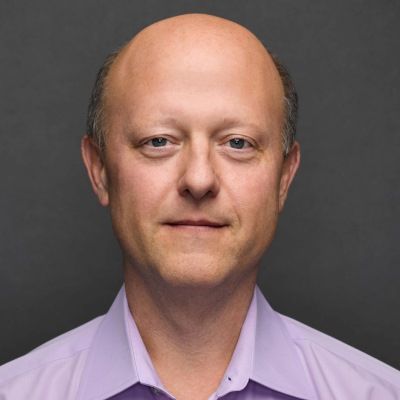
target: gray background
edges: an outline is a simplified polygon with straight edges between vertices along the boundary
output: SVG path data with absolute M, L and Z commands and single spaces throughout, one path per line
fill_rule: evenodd
M 400 2 L 387 0 L 373 1 L 167 1 L 13 1 L 2 0 L 0 4 L 0 74 L 1 82 L 0 115 L 1 138 L 0 151 L 0 364 L 20 355 L 47 340 L 107 311 L 121 283 L 120 255 L 112 233 L 107 211 L 98 205 L 92 193 L 80 159 L 79 142 L 84 130 L 87 101 L 96 72 L 106 54 L 121 44 L 144 26 L 158 19 L 186 12 L 209 12 L 235 20 L 251 29 L 287 64 L 297 83 L 301 105 L 298 134 L 303 153 L 301 168 L 292 188 L 274 243 L 263 261 L 260 286 L 275 309 L 342 340 L 400 369 L 400 295 L 399 290 L 400 232 L 399 145 L 400 75 L 399 70 Z

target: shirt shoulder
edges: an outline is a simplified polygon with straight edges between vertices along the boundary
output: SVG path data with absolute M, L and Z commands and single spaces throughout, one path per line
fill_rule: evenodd
M 308 372 L 320 398 L 327 399 L 333 399 L 332 393 L 341 394 L 338 398 L 344 399 L 359 398 L 370 400 L 374 399 L 400 400 L 400 372 L 390 366 L 347 344 L 291 318 L 278 313 L 286 326 L 299 354 L 305 368 Z
M 72 399 L 77 388 L 81 373 L 91 342 L 104 316 L 100 316 L 45 343 L 26 354 L 1 366 L 0 367 L 0 400 L 38 399 L 42 400 L 58 398 Z

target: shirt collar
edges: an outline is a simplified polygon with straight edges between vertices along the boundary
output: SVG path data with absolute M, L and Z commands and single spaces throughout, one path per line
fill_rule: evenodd
M 270 389 L 304 400 L 315 400 L 316 397 L 292 340 L 278 313 L 273 310 L 264 297 L 257 285 L 233 355 L 220 386 L 217 391 L 219 397 L 229 392 L 242 390 L 250 379 Z M 162 390 L 168 393 L 160 381 L 129 310 L 123 285 L 109 311 L 104 317 L 94 337 L 83 372 L 77 398 L 79 400 L 104 400 L 139 382 Z
M 125 291 L 123 285 L 107 314 L 103 318 L 93 339 L 82 374 L 77 396 L 77 400 L 104 400 L 124 390 L 138 381 L 138 376 L 135 363 L 131 354 L 124 312 Z
M 307 400 L 316 400 L 317 398 L 309 377 L 303 365 L 294 343 L 280 315 L 273 310 L 263 295 L 260 289 L 256 285 L 255 292 L 255 303 L 257 306 L 257 319 L 255 332 L 254 361 L 251 379 L 274 390 L 290 395 L 296 398 Z

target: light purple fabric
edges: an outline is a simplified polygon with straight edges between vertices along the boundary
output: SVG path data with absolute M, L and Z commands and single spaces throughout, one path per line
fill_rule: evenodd
M 240 400 L 272 399 L 277 400 L 301 399 L 308 400 L 400 400 L 400 372 L 353 348 L 303 324 L 273 311 L 257 286 L 234 353 L 218 389 L 209 399 Z M 108 313 L 46 343 L 22 357 L 0 367 L 0 400 L 102 400 L 106 399 L 123 400 L 133 399 L 148 400 L 173 398 L 161 382 L 153 366 L 128 307 L 123 286 Z

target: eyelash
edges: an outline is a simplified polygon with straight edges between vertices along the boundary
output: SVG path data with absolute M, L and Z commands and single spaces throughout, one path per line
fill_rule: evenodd
M 253 148 L 254 146 L 250 141 L 244 138 L 240 137 L 232 137 L 234 138 L 230 138 L 227 142 L 228 143 L 235 140 L 243 140 L 244 142 L 244 147 L 243 147 L 239 149 L 232 147 L 231 148 L 235 149 L 240 150 L 248 148 Z
M 155 140 L 160 139 L 169 141 L 169 139 L 164 137 L 160 137 L 162 136 L 158 137 L 155 137 L 150 139 L 144 143 L 144 145 L 148 145 L 154 141 Z M 155 148 L 158 147 L 166 147 L 164 146 L 151 146 Z
M 240 137 L 233 137 L 224 142 L 224 144 L 229 143 L 233 140 L 242 140 L 246 143 L 244 143 L 244 147 L 238 149 L 233 147 L 230 148 L 237 150 L 240 150 L 248 148 L 252 148 L 255 147 L 250 141 L 244 138 Z M 149 147 L 154 148 L 167 147 L 165 146 L 151 146 L 150 144 L 155 140 L 160 139 L 168 141 L 170 141 L 168 138 L 161 136 L 157 137 L 154 137 L 148 140 L 144 143 L 144 145 L 148 145 Z

